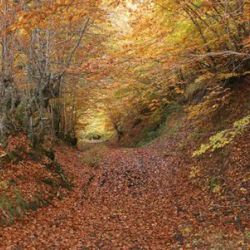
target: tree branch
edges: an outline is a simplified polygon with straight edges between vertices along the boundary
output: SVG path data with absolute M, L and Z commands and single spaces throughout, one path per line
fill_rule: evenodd
M 210 57 L 227 56 L 233 55 L 241 57 L 250 57 L 250 54 L 248 53 L 242 53 L 234 51 L 228 50 L 227 51 L 211 52 L 203 54 L 198 55 L 196 54 L 189 54 L 190 56 L 200 58 Z
M 80 32 L 80 35 L 78 40 L 75 46 L 71 52 L 65 65 L 65 68 L 61 75 L 62 76 L 64 75 L 67 69 L 70 65 L 74 56 L 75 53 L 78 48 L 79 47 L 85 33 L 88 27 L 90 20 L 90 18 L 88 17 Z

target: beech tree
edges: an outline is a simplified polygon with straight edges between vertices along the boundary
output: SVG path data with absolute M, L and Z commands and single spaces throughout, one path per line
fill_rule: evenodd
M 28 133 L 34 144 L 42 138 L 48 131 L 52 135 L 58 135 L 62 116 L 65 112 L 62 109 L 62 105 L 54 101 L 63 95 L 64 87 L 64 79 L 70 66 L 77 63 L 81 58 L 76 57 L 79 50 L 84 50 L 83 40 L 89 27 L 102 15 L 98 8 L 99 1 L 58 1 L 54 2 L 48 1 L 19 1 L 18 3 L 6 0 L 1 3 L 2 18 L 1 23 L 2 30 L 1 38 L 2 56 L 1 63 L 2 67 L 1 80 L 1 138 L 4 138 L 10 130 L 23 129 Z M 21 112 L 20 118 L 16 115 Z
M 4 138 L 12 131 L 23 130 L 28 133 L 34 145 L 46 135 L 53 137 L 74 138 L 76 125 L 78 117 L 77 113 L 89 108 L 99 99 L 95 96 L 82 100 L 88 93 L 89 86 L 108 98 L 101 98 L 102 108 L 114 123 L 113 126 L 119 135 L 118 124 L 130 120 L 131 109 L 145 120 L 148 115 L 153 115 L 171 102 L 185 98 L 185 91 L 191 83 L 203 82 L 208 89 L 219 89 L 218 85 L 222 86 L 221 92 L 236 77 L 248 74 L 249 64 L 249 5 L 247 1 L 237 0 L 224 1 L 204 0 L 197 1 L 189 0 L 181 1 L 173 0 L 115 1 L 111 0 L 95 1 L 86 0 L 30 1 L 18 1 L 2 0 L 0 5 L 1 15 L 1 63 L 0 92 L 1 96 L 0 119 L 0 138 Z M 130 98 L 113 94 L 123 89 L 123 85 L 127 87 Z M 110 112 L 117 101 L 119 111 Z M 121 105 L 120 99 L 127 104 Z M 113 91 L 109 92 L 109 86 Z

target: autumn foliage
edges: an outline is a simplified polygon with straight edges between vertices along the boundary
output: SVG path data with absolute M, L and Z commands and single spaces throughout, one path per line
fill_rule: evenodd
M 1 0 L 0 5 L 0 215 L 0 248 L 7 249 L 196 249 L 249 249 L 249 182 L 250 72 L 250 2 L 241 0 L 42 0 Z

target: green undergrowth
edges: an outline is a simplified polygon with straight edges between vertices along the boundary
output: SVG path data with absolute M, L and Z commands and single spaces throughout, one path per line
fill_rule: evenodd
M 4 181 L 0 182 L 0 226 L 3 226 L 11 224 L 18 218 L 20 218 L 25 214 L 30 211 L 34 211 L 41 207 L 49 205 L 55 197 L 62 199 L 64 194 L 60 192 L 61 188 L 67 190 L 72 190 L 72 183 L 67 177 L 61 167 L 58 165 L 51 169 L 51 168 L 47 171 L 51 171 L 53 175 L 48 175 L 48 177 L 44 177 L 40 179 L 37 179 L 36 184 L 37 191 L 32 191 L 31 196 L 33 197 L 25 198 L 27 196 L 23 194 L 15 180 Z
M 137 147 L 141 147 L 149 144 L 162 135 L 168 134 L 169 135 L 173 135 L 178 131 L 180 123 L 176 123 L 174 126 L 170 127 L 168 123 L 171 116 L 171 115 L 176 114 L 181 115 L 183 111 L 183 107 L 181 104 L 175 103 L 170 103 L 165 109 L 161 115 L 161 119 L 159 119 L 159 121 L 155 123 L 154 122 L 152 126 L 146 128 L 142 131 L 141 136 L 139 142 L 136 142 L 135 145 Z M 154 117 L 151 118 L 154 119 Z
M 198 150 L 194 151 L 192 156 L 195 157 L 201 156 L 207 152 L 214 152 L 214 151 L 222 148 L 229 144 L 233 141 L 235 137 L 243 133 L 245 130 L 250 124 L 250 115 L 248 115 L 239 120 L 235 121 L 232 128 L 221 131 L 217 133 L 209 138 L 209 142 L 202 144 Z
M 9 192 L 3 192 L 2 190 L 0 197 L 0 226 L 4 226 L 9 225 L 15 222 L 16 219 L 20 218 L 24 215 L 29 211 L 36 211 L 37 209 L 50 204 L 54 197 L 53 193 L 45 198 L 42 194 L 38 193 L 37 193 L 33 196 L 31 200 L 29 200 L 25 199 L 22 193 L 22 192 L 17 189 L 16 188 L 10 196 Z
M 54 151 L 42 148 L 36 149 L 32 148 L 27 151 L 17 146 L 14 150 L 2 154 L 0 160 L 0 172 L 2 179 L 0 175 L 0 226 L 5 226 L 14 223 L 16 219 L 20 218 L 30 211 L 34 211 L 41 207 L 49 205 L 55 197 L 62 199 L 68 191 L 72 190 L 73 184 L 64 171 L 61 165 L 57 162 Z M 25 167 L 24 171 L 20 170 Z

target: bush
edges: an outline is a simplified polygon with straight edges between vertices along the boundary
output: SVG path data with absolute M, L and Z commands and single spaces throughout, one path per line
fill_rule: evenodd
M 199 149 L 193 152 L 193 157 L 201 156 L 203 154 L 207 152 L 213 152 L 216 150 L 224 147 L 232 142 L 236 136 L 244 132 L 245 129 L 249 126 L 250 122 L 250 115 L 249 115 L 245 117 L 235 122 L 234 121 L 233 128 L 231 129 L 227 129 L 217 133 L 209 138 L 209 142 L 205 144 L 202 144 Z

